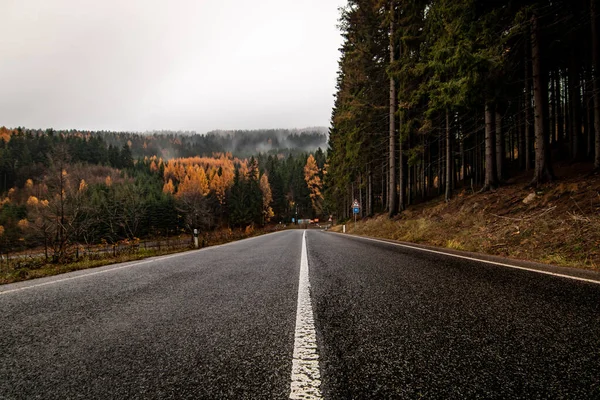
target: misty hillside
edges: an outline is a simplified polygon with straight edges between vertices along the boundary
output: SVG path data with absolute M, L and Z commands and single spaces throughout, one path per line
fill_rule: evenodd
M 259 130 L 243 130 L 223 131 L 221 130 L 208 132 L 205 137 L 215 138 L 215 140 L 223 146 L 224 151 L 233 153 L 234 155 L 244 157 L 260 153 L 299 152 L 312 152 L 317 150 L 318 148 L 325 149 L 327 145 L 327 128 L 321 127 L 289 130 L 283 129 Z
M 142 133 L 103 131 L 36 129 L 19 128 L 11 129 L 0 127 L 0 137 L 7 143 L 12 136 L 59 136 L 67 138 L 93 138 L 102 142 L 102 146 L 107 147 L 111 146 L 118 149 L 127 144 L 130 148 L 134 159 L 155 156 L 165 159 L 183 157 L 210 156 L 215 153 L 232 153 L 234 157 L 246 158 L 260 153 L 270 155 L 295 155 L 313 152 L 320 148 L 324 151 L 327 147 L 328 136 L 326 127 L 315 127 L 300 129 L 276 129 L 217 131 L 213 131 L 203 134 L 187 131 L 158 131 Z
M 120 148 L 126 143 L 130 146 L 134 158 L 157 156 L 166 159 L 181 157 L 209 156 L 215 153 L 231 152 L 234 156 L 243 158 L 261 153 L 274 154 L 296 154 L 315 151 L 319 148 L 326 149 L 328 137 L 326 128 L 309 128 L 300 130 L 273 129 L 269 130 L 254 130 L 212 131 L 205 134 L 198 134 L 194 132 L 170 131 L 158 131 L 150 133 L 104 132 L 81 132 L 77 131 L 59 132 L 68 135 L 78 134 L 82 133 L 101 138 L 109 145 Z

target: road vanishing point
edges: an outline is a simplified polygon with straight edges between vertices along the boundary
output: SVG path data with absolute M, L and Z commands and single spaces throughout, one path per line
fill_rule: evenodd
M 0 286 L 0 399 L 463 399 L 600 399 L 600 275 L 592 273 L 570 273 L 563 270 L 517 265 L 384 241 L 312 230 L 288 230 L 224 245 L 172 255 Z

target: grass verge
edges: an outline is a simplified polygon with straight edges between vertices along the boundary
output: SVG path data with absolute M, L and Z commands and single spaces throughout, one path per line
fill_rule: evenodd
M 77 261 L 61 264 L 46 262 L 44 257 L 13 258 L 13 260 L 0 262 L 0 284 L 5 284 L 61 274 L 74 271 L 98 267 L 113 264 L 140 260 L 146 258 L 177 253 L 192 250 L 192 246 L 187 247 L 171 248 L 166 247 L 158 248 L 145 248 L 141 247 L 135 251 L 128 251 L 115 256 L 109 253 L 102 256 L 80 257 Z M 237 231 L 228 229 L 201 236 L 200 243 L 202 248 L 223 244 L 271 232 L 269 229 L 249 229 Z
M 579 175 L 562 176 L 557 182 L 544 185 L 533 190 L 525 187 L 530 178 L 524 175 L 520 181 L 505 185 L 494 191 L 483 193 L 457 192 L 448 203 L 439 198 L 420 204 L 411 206 L 391 220 L 385 215 L 379 215 L 359 221 L 356 225 L 352 222 L 346 223 L 346 231 L 353 234 L 377 237 L 495 255 L 562 266 L 600 270 L 600 175 L 591 175 L 585 171 Z M 343 229 L 339 225 L 331 229 L 338 232 Z

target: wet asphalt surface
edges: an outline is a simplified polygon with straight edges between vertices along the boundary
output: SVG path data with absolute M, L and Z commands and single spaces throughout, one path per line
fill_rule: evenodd
M 302 231 L 290 231 L 190 253 L 133 267 L 17 292 L 0 295 L 0 399 L 216 399 L 285 398 L 289 393 L 299 269 Z
M 246 399 L 283 399 L 289 397 L 302 230 L 268 235 L 229 245 L 141 262 L 125 264 L 0 287 L 0 399 Z M 459 398 L 600 399 L 600 285 L 576 281 L 453 258 L 325 232 L 307 232 L 309 273 L 324 397 L 331 399 L 454 399 Z
M 324 396 L 333 399 L 417 399 L 600 399 L 600 285 L 580 282 L 427 253 L 353 238 L 318 233 L 308 236 L 309 260 L 317 339 L 323 345 L 320 349 Z

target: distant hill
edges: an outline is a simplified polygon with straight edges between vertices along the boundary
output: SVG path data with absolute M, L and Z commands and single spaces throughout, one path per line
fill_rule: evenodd
M 215 153 L 232 153 L 234 157 L 246 158 L 260 153 L 265 154 L 280 154 L 284 155 L 315 152 L 318 148 L 326 151 L 328 139 L 327 127 L 313 127 L 300 129 L 271 129 L 249 130 L 215 130 L 202 135 L 192 131 L 175 131 L 131 132 L 37 129 L 20 128 L 0 130 L 0 138 L 4 137 L 4 141 L 9 141 L 13 135 L 47 136 L 52 135 L 58 135 L 67 138 L 92 138 L 102 141 L 102 146 L 120 149 L 125 145 L 129 145 L 133 158 L 157 156 L 166 159 L 181 157 L 210 156 Z M 88 139 L 83 142 L 90 143 Z
M 290 130 L 286 129 L 244 130 L 232 130 L 228 131 L 220 130 L 209 132 L 204 136 L 218 138 L 217 141 L 221 143 L 225 151 L 230 152 L 237 156 L 244 157 L 260 153 L 299 152 L 313 152 L 319 148 L 326 149 L 327 145 L 327 128 L 321 127 L 297 129 Z

